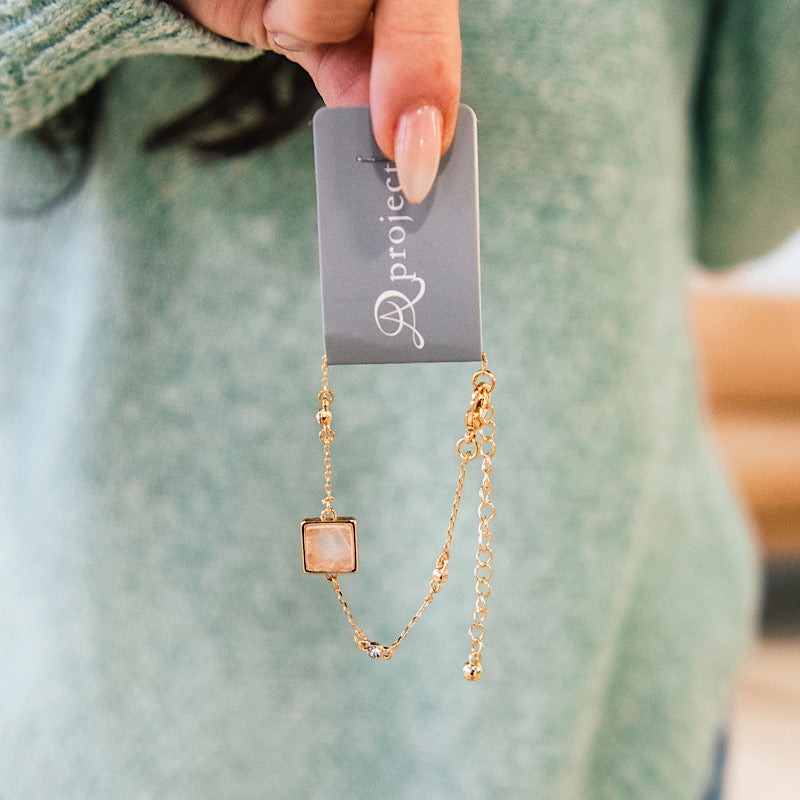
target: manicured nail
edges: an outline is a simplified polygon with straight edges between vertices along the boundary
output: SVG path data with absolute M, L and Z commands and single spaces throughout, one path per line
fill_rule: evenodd
M 303 52 L 309 48 L 309 43 L 286 34 L 278 32 L 270 34 L 272 40 L 273 46 L 283 51 L 290 52 Z
M 412 203 L 420 203 L 426 198 L 437 175 L 441 153 L 443 120 L 440 111 L 432 106 L 424 106 L 408 112 L 400 118 L 395 139 L 395 157 L 398 179 L 407 200 Z

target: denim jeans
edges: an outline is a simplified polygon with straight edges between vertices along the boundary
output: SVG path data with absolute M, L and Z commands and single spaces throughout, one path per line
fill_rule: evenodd
M 714 756 L 711 776 L 708 785 L 701 800 L 722 800 L 723 782 L 724 770 L 726 762 L 727 752 L 727 736 L 723 733 L 718 740 Z

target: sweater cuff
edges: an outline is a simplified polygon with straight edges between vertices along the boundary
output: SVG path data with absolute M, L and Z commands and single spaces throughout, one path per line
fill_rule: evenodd
M 36 126 L 85 92 L 124 58 L 141 54 L 168 53 L 236 60 L 249 60 L 261 53 L 258 49 L 217 36 L 165 3 L 154 0 L 53 0 L 47 1 L 13 0 L 0 13 L 0 136 L 8 136 Z

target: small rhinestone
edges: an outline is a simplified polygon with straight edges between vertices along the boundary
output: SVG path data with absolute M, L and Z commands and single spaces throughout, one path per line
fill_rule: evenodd
M 373 643 L 368 647 L 366 651 L 369 656 L 374 659 L 378 659 L 382 656 L 383 648 L 378 644 Z

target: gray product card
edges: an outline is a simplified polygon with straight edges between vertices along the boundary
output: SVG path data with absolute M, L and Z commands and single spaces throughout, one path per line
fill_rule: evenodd
M 400 190 L 395 165 L 383 157 L 372 136 L 368 107 L 322 108 L 314 116 L 314 137 L 325 349 L 329 364 L 481 361 L 480 284 L 476 119 L 473 110 L 461 105 L 454 142 L 441 161 L 439 173 L 429 196 L 420 204 L 410 204 Z

